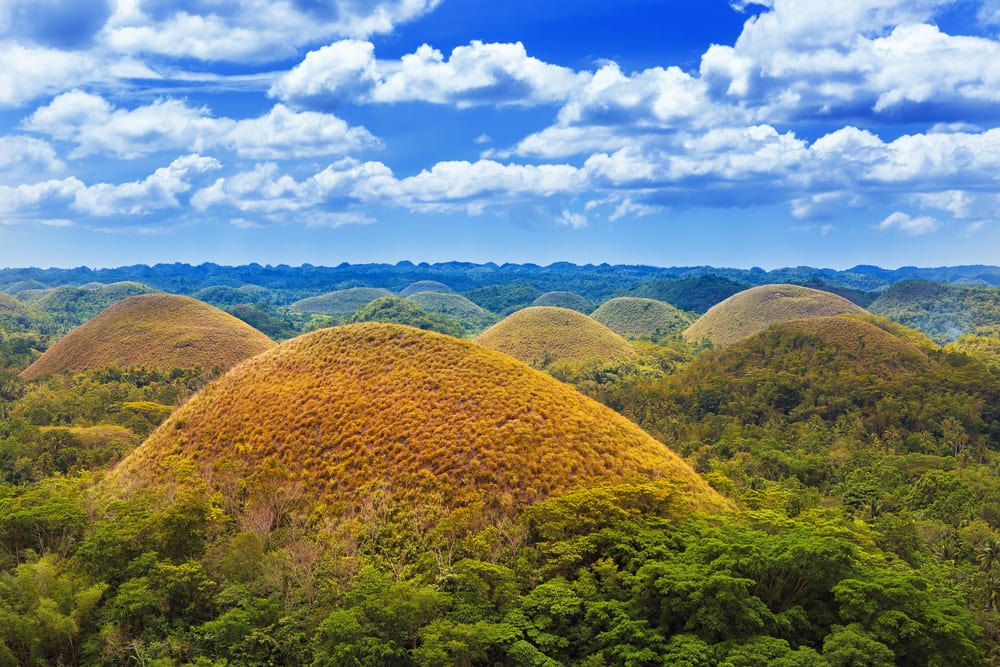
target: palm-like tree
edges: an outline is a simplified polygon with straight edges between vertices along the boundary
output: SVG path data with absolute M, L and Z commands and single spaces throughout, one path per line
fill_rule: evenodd
M 993 537 L 988 537 L 982 543 L 977 550 L 977 555 L 979 563 L 980 569 L 985 572 L 991 572 L 994 566 L 1000 564 L 1000 540 Z

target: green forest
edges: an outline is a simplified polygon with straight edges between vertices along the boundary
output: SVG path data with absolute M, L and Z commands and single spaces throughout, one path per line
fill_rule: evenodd
M 55 288 L 39 279 L 66 280 L 40 271 L 18 279 L 37 281 L 0 304 L 0 666 L 12 665 L 300 665 L 443 666 L 502 665 L 813 667 L 1000 665 L 1000 340 L 1000 287 L 873 284 L 885 274 L 844 272 L 840 294 L 868 293 L 866 307 L 884 317 L 847 315 L 776 324 L 725 348 L 685 341 L 679 332 L 628 337 L 637 354 L 626 361 L 541 361 L 535 366 L 629 419 L 671 449 L 732 503 L 732 511 L 689 512 L 678 482 L 638 477 L 594 484 L 523 505 L 498 494 L 455 509 L 439 496 L 404 501 L 391 489 L 371 493 L 352 517 L 336 516 L 303 497 L 290 468 L 277 459 L 227 486 L 216 483 L 188 459 L 163 460 L 174 483 L 118 494 L 101 482 L 183 402 L 224 374 L 220 367 L 100 366 L 24 380 L 21 373 L 65 333 L 125 296 L 182 285 L 280 341 L 317 328 L 356 322 L 394 322 L 469 340 L 478 326 L 398 296 L 383 297 L 348 315 L 297 314 L 286 306 L 299 299 L 360 285 L 400 291 L 418 279 L 443 281 L 491 314 L 476 320 L 480 329 L 550 291 L 573 291 L 598 305 L 617 294 L 662 299 L 692 318 L 760 278 L 756 272 L 683 275 L 609 267 L 518 267 L 493 285 L 466 266 L 460 282 L 443 269 L 410 265 L 385 280 L 324 281 L 334 269 L 301 269 L 291 287 L 208 284 L 207 272 L 131 268 L 109 278 L 141 281 L 148 289 L 124 283 L 98 294 L 78 282 Z M 961 332 L 948 328 L 946 313 L 962 313 Z M 257 266 L 257 285 L 278 269 Z

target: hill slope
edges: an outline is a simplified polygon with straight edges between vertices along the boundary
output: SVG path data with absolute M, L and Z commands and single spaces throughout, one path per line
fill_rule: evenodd
M 869 306 L 871 311 L 922 331 L 939 344 L 954 340 L 963 335 L 990 334 L 995 335 L 1000 334 L 1000 288 L 947 285 L 925 281 L 908 281 L 891 286 Z
M 65 335 L 21 374 L 27 380 L 45 375 L 108 365 L 125 366 L 143 366 L 161 368 L 201 366 L 208 369 L 218 365 L 225 368 L 274 346 L 274 342 L 242 321 L 212 306 L 188 297 L 163 294 L 149 294 L 127 298 L 106 310 L 88 322 Z
M 441 282 L 433 280 L 419 280 L 408 285 L 400 291 L 400 296 L 408 297 L 419 293 L 429 291 L 447 293 L 454 291 L 449 286 Z
M 865 314 L 865 310 L 843 298 L 831 293 L 795 285 L 777 284 L 756 287 L 739 292 L 712 307 L 683 333 L 684 338 L 691 342 L 706 340 L 717 346 L 729 345 L 744 339 L 776 323 L 815 317 L 829 316 L 845 313 Z
M 432 496 L 450 508 L 500 495 L 522 505 L 587 483 L 633 477 L 676 479 L 693 506 L 719 508 L 725 503 L 680 459 L 629 421 L 554 379 L 504 355 L 444 335 L 393 324 L 363 323 L 321 330 L 298 337 L 241 364 L 190 400 L 109 475 L 108 489 L 129 489 L 166 480 L 172 457 L 193 461 L 219 485 L 251 475 L 262 465 L 278 463 L 301 485 L 306 498 L 324 502 L 325 512 L 351 512 L 376 489 L 389 489 L 396 499 L 425 501 Z
M 464 296 L 454 293 L 448 293 L 424 291 L 408 297 L 429 313 L 439 313 L 457 320 L 467 331 L 476 332 L 496 322 L 499 318 L 493 314 L 488 312 Z
M 636 355 L 635 349 L 619 335 L 587 316 L 574 310 L 544 306 L 533 306 L 516 312 L 486 330 L 475 339 L 477 344 L 502 352 L 531 365 L 541 367 L 555 361 L 587 361 L 596 359 L 607 362 L 629 359 Z
M 352 314 L 377 299 L 393 295 L 390 291 L 382 288 L 357 287 L 336 291 L 321 295 L 300 300 L 290 305 L 289 310 L 297 312 L 320 314 Z
M 572 309 L 585 314 L 591 312 L 594 306 L 591 302 L 578 294 L 568 291 L 551 291 L 540 295 L 531 303 L 535 306 L 547 306 Z
M 691 320 L 675 307 L 661 301 L 635 297 L 619 297 L 607 301 L 591 314 L 592 318 L 620 335 L 641 336 L 663 336 L 682 330 L 691 324 Z
M 84 323 L 109 307 L 127 297 L 156 292 L 154 288 L 134 281 L 122 281 L 108 284 L 93 283 L 85 287 L 65 286 L 41 290 L 32 290 L 21 292 L 19 297 L 25 304 L 39 312 L 49 315 L 53 320 L 64 331 Z

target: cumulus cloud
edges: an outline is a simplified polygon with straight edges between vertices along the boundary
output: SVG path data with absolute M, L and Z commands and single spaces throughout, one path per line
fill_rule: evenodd
M 296 112 L 279 103 L 266 114 L 257 118 L 240 120 L 214 117 L 207 107 L 194 108 L 177 99 L 163 99 L 131 110 L 116 108 L 100 96 L 81 91 L 73 91 L 57 96 L 50 104 L 36 110 L 23 124 L 24 129 L 49 135 L 55 139 L 76 144 L 72 157 L 102 154 L 131 158 L 166 150 L 191 150 L 202 152 L 211 149 L 222 148 L 253 159 L 273 159 L 285 157 L 308 157 L 346 153 L 353 150 L 378 147 L 380 142 L 363 127 L 352 127 L 335 115 L 315 112 Z
M 372 43 L 353 40 L 344 40 L 309 53 L 301 63 L 276 81 L 271 87 L 270 94 L 283 100 L 324 104 L 339 104 L 352 100 L 386 103 L 417 101 L 466 107 L 478 105 L 529 105 L 560 102 L 589 79 L 589 75 L 547 63 L 529 56 L 521 43 L 485 43 L 478 41 L 454 48 L 447 60 L 440 51 L 426 44 L 397 61 L 376 60 Z
M 74 86 L 94 77 L 98 68 L 98 62 L 89 54 L 68 52 L 56 49 L 22 45 L 11 41 L 0 41 L 0 107 L 17 107 L 30 100 Z
M 40 175 L 47 175 L 59 173 L 65 168 L 65 164 L 57 156 L 52 146 L 46 142 L 35 138 L 24 136 L 5 136 L 0 138 L 0 182 L 12 183 L 20 183 Z
M 158 169 L 143 180 L 117 184 L 105 183 L 87 184 L 75 177 L 16 185 L 0 185 L 0 213 L 15 219 L 64 220 L 81 217 L 144 216 L 158 210 L 182 208 L 185 204 L 179 196 L 192 190 L 198 177 L 220 168 L 221 164 L 216 160 L 198 155 L 187 155 L 176 159 L 168 166 Z
M 936 230 L 940 227 L 940 223 L 937 219 L 927 216 L 914 217 L 902 212 L 893 212 L 878 224 L 879 229 L 886 230 L 896 229 L 910 235 L 917 236 L 927 234 Z
M 320 42 L 343 37 L 361 38 L 391 32 L 397 25 L 414 19 L 433 9 L 441 0 L 331 0 L 325 3 L 306 0 L 289 0 L 278 2 L 267 0 L 249 0 L 241 2 L 226 0 L 138 0 L 131 2 L 119 2 L 105 30 L 105 40 L 110 47 L 122 53 L 149 54 L 174 58 L 194 58 L 205 61 L 273 62 L 295 56 L 300 48 Z

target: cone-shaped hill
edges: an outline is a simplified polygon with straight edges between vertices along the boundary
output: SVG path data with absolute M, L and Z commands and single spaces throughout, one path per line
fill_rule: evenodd
M 652 299 L 633 297 L 618 297 L 607 301 L 591 314 L 592 318 L 620 335 L 637 336 L 664 336 L 683 330 L 691 324 L 691 319 L 672 305 Z
M 71 370 L 80 370 L 108 365 L 164 368 L 201 366 L 208 369 L 217 366 L 228 368 L 245 359 L 272 347 L 276 344 L 265 335 L 233 316 L 212 306 L 188 297 L 165 294 L 148 294 L 126 298 L 65 335 L 22 373 L 22 377 L 30 379 Z
M 684 338 L 690 342 L 706 340 L 717 346 L 730 345 L 746 338 L 776 323 L 809 318 L 829 316 L 845 313 L 864 314 L 865 310 L 844 298 L 828 292 L 791 284 L 774 284 L 756 287 L 742 291 L 715 305 L 683 332 Z
M 355 287 L 336 291 L 313 297 L 308 297 L 294 303 L 288 308 L 292 311 L 308 313 L 333 315 L 338 314 L 350 314 L 378 299 L 393 295 L 390 291 L 383 288 Z
M 474 341 L 485 347 L 502 352 L 533 366 L 540 367 L 556 361 L 568 361 L 575 362 L 596 360 L 607 362 L 627 360 L 636 356 L 636 350 L 622 337 L 586 315 L 570 309 L 545 306 L 533 306 L 515 312 L 480 334 Z
M 410 502 L 434 498 L 449 508 L 501 496 L 516 504 L 524 504 L 577 487 L 627 478 L 656 478 L 676 481 L 684 507 L 717 508 L 727 505 L 686 463 L 628 420 L 551 377 L 502 354 L 444 335 L 395 324 L 359 323 L 308 333 L 244 362 L 192 398 L 110 473 L 105 488 L 115 494 L 169 481 L 171 466 L 190 460 L 215 485 L 249 477 L 261 466 L 279 463 L 301 484 L 303 496 L 327 516 L 353 511 L 377 489 L 388 490 L 396 500 Z
M 573 292 L 565 291 L 551 291 L 542 294 L 535 299 L 532 305 L 537 306 L 548 306 L 572 309 L 584 313 L 588 313 L 592 311 L 594 307 L 592 303 L 580 295 Z
M 433 280 L 422 280 L 411 283 L 400 291 L 400 296 L 408 297 L 423 292 L 439 292 L 448 293 L 453 291 L 449 286 L 441 282 Z

